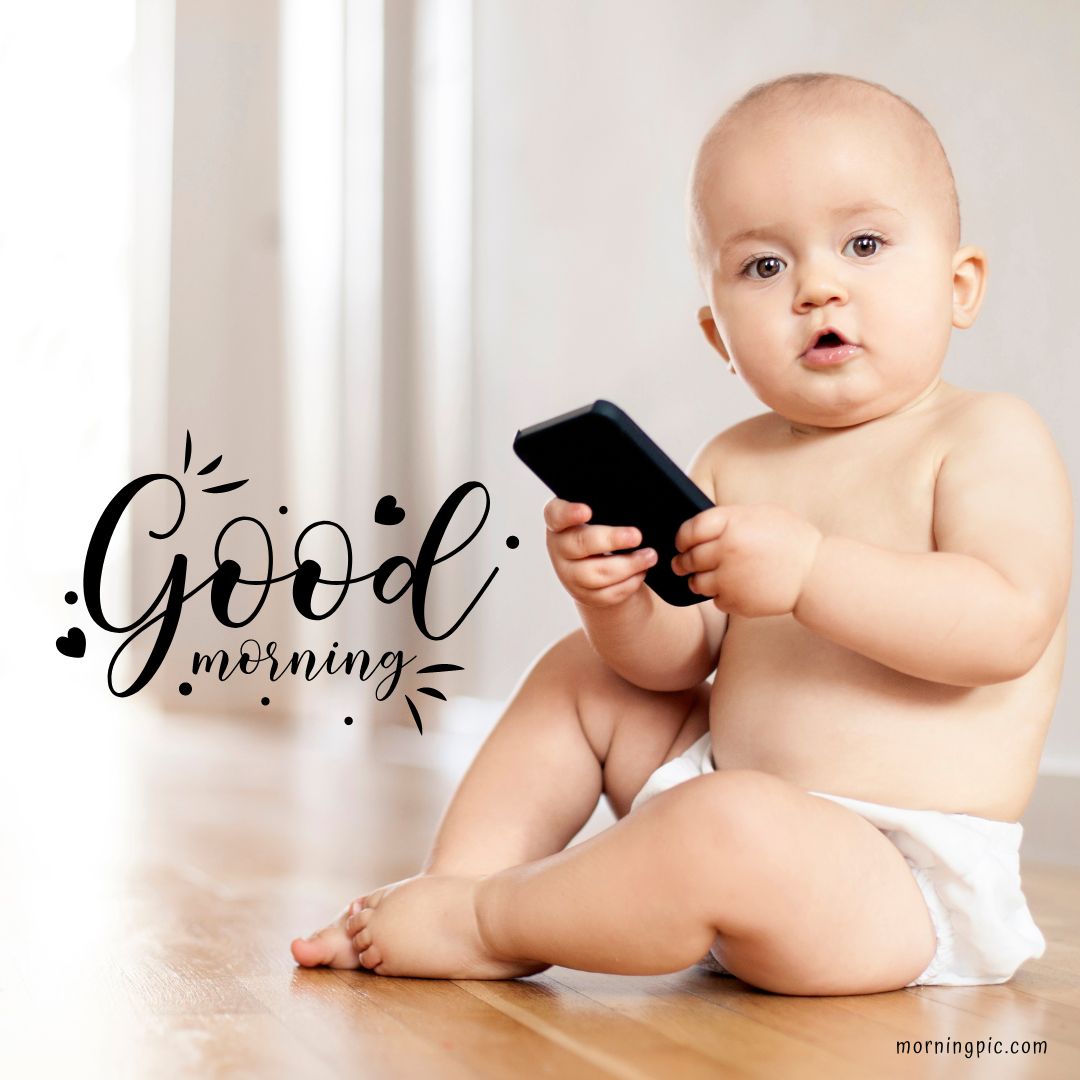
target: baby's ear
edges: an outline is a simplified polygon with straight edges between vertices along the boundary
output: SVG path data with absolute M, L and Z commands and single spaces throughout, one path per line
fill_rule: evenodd
M 986 254 L 981 248 L 968 245 L 959 249 L 953 257 L 953 326 L 962 329 L 970 327 L 974 322 L 982 303 L 988 278 L 988 262 Z
M 736 374 L 735 370 L 716 326 L 710 306 L 703 306 L 698 309 L 697 320 L 709 344 L 717 351 L 727 364 L 732 374 Z

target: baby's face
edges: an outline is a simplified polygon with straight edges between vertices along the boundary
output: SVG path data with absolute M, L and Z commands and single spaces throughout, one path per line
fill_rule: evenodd
M 877 113 L 849 108 L 812 120 L 780 117 L 741 126 L 724 138 L 704 182 L 704 240 L 708 294 L 717 333 L 714 342 L 762 402 L 787 419 L 831 428 L 860 423 L 900 409 L 937 381 L 953 326 L 953 248 L 940 192 L 913 157 L 913 140 Z M 803 354 L 812 335 L 829 324 L 858 347 L 847 361 L 828 367 L 813 366 Z

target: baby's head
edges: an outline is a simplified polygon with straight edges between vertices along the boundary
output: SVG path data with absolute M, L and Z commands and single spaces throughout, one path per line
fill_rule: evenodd
M 967 328 L 977 316 L 986 280 L 986 257 L 978 247 L 960 247 L 960 212 L 951 169 L 933 127 L 913 106 L 880 86 L 838 74 L 793 75 L 754 87 L 710 128 L 695 159 L 689 189 L 689 226 L 692 252 L 710 304 L 698 316 L 710 342 L 766 406 L 793 422 L 829 428 L 847 427 L 893 413 L 934 394 L 953 327 Z M 858 347 L 847 361 L 829 367 L 813 366 L 802 356 L 812 335 L 829 325 Z

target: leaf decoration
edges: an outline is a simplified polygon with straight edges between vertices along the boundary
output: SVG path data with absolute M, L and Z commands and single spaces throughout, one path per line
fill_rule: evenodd
M 425 694 L 443 701 L 447 700 L 444 694 L 438 690 L 430 687 L 419 687 L 418 691 Z
M 202 489 L 204 493 L 217 494 L 224 493 L 235 490 L 250 481 L 246 478 L 241 480 Z M 190 465 L 192 454 L 192 442 L 190 430 L 186 430 L 183 472 L 186 474 Z M 209 474 L 216 470 L 222 461 L 224 455 L 219 455 L 198 471 L 197 475 L 204 476 Z
M 418 669 L 417 674 L 423 674 L 464 670 L 463 666 L 446 663 L 444 664 L 434 664 Z
M 420 715 L 416 707 L 408 695 L 405 695 L 405 699 L 420 734 L 422 735 L 423 733 L 422 723 Z
M 204 493 L 223 493 L 234 490 L 242 486 L 248 482 L 247 478 L 241 480 L 203 489 Z

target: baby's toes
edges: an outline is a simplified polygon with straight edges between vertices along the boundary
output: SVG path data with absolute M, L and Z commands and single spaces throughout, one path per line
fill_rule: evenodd
M 359 957 L 361 965 L 366 968 L 372 970 L 379 966 L 382 962 L 382 956 L 377 944 L 372 944 L 362 952 Z
M 355 904 L 345 923 L 345 929 L 351 937 L 367 927 L 372 917 L 372 913 L 371 909 L 355 910 Z
M 346 923 L 346 930 L 351 935 L 353 948 L 359 954 L 372 945 L 373 938 L 372 930 L 369 925 L 374 913 L 369 909 L 365 909 L 350 916 Z
M 372 941 L 372 933 L 369 925 L 372 918 L 372 912 L 366 909 L 349 917 L 344 927 L 351 938 L 354 949 L 359 953 L 369 946 Z
M 290 946 L 295 960 L 304 967 L 327 966 L 338 968 L 354 969 L 359 965 L 358 956 L 352 945 L 352 934 L 348 932 L 346 925 L 351 909 L 347 908 L 332 923 L 321 930 L 304 938 L 295 939 Z
M 304 967 L 327 966 L 342 968 L 354 968 L 356 964 L 356 956 L 348 936 L 339 924 L 333 924 L 320 932 L 305 939 L 295 939 L 290 946 L 295 960 Z

